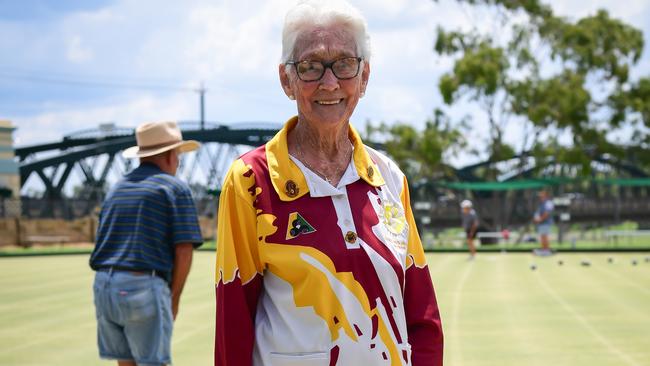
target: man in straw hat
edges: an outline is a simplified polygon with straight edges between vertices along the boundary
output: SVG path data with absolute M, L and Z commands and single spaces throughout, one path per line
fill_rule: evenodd
M 136 130 L 137 145 L 124 151 L 123 157 L 140 159 L 140 166 L 129 173 L 109 191 L 100 213 L 95 248 L 90 258 L 90 266 L 96 273 L 94 284 L 94 299 L 96 310 L 99 354 L 101 358 L 117 360 L 119 366 L 136 365 L 163 365 L 171 363 L 171 335 L 174 321 L 178 313 L 180 296 L 191 266 L 193 249 L 203 244 L 195 205 L 188 185 L 175 177 L 179 162 L 179 154 L 195 150 L 200 146 L 197 141 L 184 141 L 176 122 L 143 123 Z

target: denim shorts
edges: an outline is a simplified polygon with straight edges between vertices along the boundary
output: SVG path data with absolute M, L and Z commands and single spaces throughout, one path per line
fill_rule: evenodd
M 134 274 L 129 272 L 115 271 L 108 272 L 98 271 L 95 276 L 94 286 L 94 300 L 96 311 L 99 354 L 101 358 L 116 360 L 133 360 L 140 366 L 171 364 L 171 340 L 173 324 L 170 289 L 165 281 L 156 276 L 143 274 Z
M 541 223 L 543 224 L 538 224 L 537 229 L 538 234 L 543 235 L 548 235 L 552 232 L 551 231 L 552 224 L 548 223 Z

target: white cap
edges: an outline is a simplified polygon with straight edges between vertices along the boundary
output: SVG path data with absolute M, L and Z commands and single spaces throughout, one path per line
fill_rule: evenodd
M 467 207 L 471 207 L 473 206 L 471 201 L 469 200 L 463 200 L 460 205 L 462 209 L 463 208 Z

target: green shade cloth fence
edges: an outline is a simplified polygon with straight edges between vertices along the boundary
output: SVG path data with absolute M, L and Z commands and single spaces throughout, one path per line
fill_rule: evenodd
M 458 190 L 485 191 L 508 191 L 517 190 L 540 189 L 551 186 L 560 184 L 585 182 L 585 179 L 579 179 L 558 177 L 552 178 L 529 180 L 517 180 L 501 182 L 437 182 L 434 184 L 440 187 Z M 609 178 L 607 179 L 600 179 L 590 180 L 598 184 L 634 187 L 645 187 L 650 186 L 650 178 Z

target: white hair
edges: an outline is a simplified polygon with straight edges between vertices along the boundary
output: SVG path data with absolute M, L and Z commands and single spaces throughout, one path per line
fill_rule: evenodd
M 312 28 L 334 25 L 338 25 L 348 32 L 354 37 L 356 44 L 358 56 L 362 57 L 368 61 L 371 55 L 370 48 L 370 39 L 367 29 L 367 24 L 365 19 L 357 8 L 354 7 L 345 0 L 300 0 L 296 6 L 289 10 L 285 18 L 282 36 L 282 64 L 291 61 L 294 56 L 296 40 L 301 33 Z

